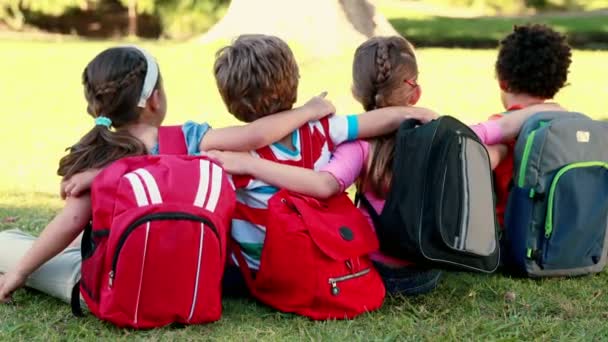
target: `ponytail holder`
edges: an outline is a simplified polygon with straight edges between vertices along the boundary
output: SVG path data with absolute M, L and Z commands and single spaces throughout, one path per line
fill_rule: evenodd
M 95 118 L 95 125 L 101 126 L 105 126 L 107 128 L 111 127 L 112 121 L 110 118 L 103 116 L 99 116 Z

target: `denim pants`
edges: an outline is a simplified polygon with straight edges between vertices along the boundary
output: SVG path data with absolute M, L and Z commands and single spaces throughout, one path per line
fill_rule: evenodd
M 374 265 L 384 282 L 387 293 L 394 295 L 399 294 L 409 296 L 425 294 L 436 288 L 442 273 L 441 271 L 432 269 L 425 269 L 414 267 L 390 267 L 378 262 L 374 261 Z

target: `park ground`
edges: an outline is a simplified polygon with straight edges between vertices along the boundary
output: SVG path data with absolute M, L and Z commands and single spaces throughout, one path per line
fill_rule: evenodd
M 210 325 L 166 328 L 148 331 L 119 330 L 90 316 L 83 319 L 72 318 L 68 305 L 33 291 L 18 291 L 15 306 L 0 306 L 0 341 L 26 340 L 107 339 L 196 340 L 321 340 L 519 340 L 608 340 L 608 272 L 598 275 L 572 279 L 529 280 L 512 278 L 499 274 L 489 276 L 460 273 L 446 274 L 437 290 L 429 295 L 413 298 L 389 297 L 381 310 L 350 321 L 313 322 L 303 318 L 275 312 L 251 301 L 225 299 L 223 320 Z M 55 174 L 57 163 L 65 149 L 92 127 L 92 119 L 86 114 L 80 79 L 81 70 L 95 54 L 116 42 L 82 41 L 75 39 L 24 41 L 12 38 L 0 39 L 0 101 L 2 108 L 0 131 L 2 154 L 0 161 L 0 230 L 18 228 L 37 234 L 63 204 L 57 197 L 59 178 Z M 435 48 L 420 48 L 418 54 L 423 95 L 420 105 L 457 117 L 468 123 L 476 122 L 501 109 L 493 67 L 497 51 Z M 226 111 L 216 90 L 211 71 L 216 46 L 161 41 L 140 43 L 158 58 L 169 99 L 168 124 L 177 124 L 186 120 L 207 121 L 216 127 L 237 123 Z M 608 76 L 607 51 L 575 50 L 568 84 L 555 99 L 564 106 L 600 118 L 607 117 Z M 326 89 L 341 114 L 361 112 L 349 93 L 351 52 L 320 59 L 295 48 L 301 70 L 300 103 Z M 475 29 L 483 32 L 485 23 L 481 22 Z

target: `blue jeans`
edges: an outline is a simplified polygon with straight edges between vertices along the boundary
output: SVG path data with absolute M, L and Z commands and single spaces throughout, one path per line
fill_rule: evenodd
M 442 272 L 437 270 L 429 270 L 413 267 L 392 268 L 374 261 L 374 265 L 384 282 L 388 294 L 400 294 L 408 296 L 413 296 L 427 293 L 436 288 L 440 279 Z M 250 297 L 251 295 L 247 287 L 239 268 L 235 266 L 228 266 L 225 270 L 223 281 L 223 295 L 227 297 L 237 298 Z
M 244 279 L 238 266 L 229 265 L 225 268 L 223 280 L 222 285 L 223 296 L 233 298 L 242 298 L 251 296 Z
M 373 261 L 374 265 L 384 282 L 387 293 L 394 295 L 399 294 L 407 296 L 412 296 L 425 294 L 436 288 L 442 273 L 441 271 L 432 269 L 425 269 L 414 267 L 402 267 L 396 268 L 387 266 L 381 263 Z

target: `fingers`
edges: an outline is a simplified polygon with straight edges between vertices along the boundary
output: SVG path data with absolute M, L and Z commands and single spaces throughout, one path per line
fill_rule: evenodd
M 12 298 L 10 293 L 7 293 L 5 288 L 4 288 L 6 277 L 6 276 L 2 275 L 4 276 L 0 276 L 0 303 L 12 304 Z
M 328 92 L 326 91 L 324 91 L 320 93 L 319 96 L 319 97 L 324 98 L 328 95 Z
M 60 195 L 61 199 L 65 200 L 67 196 L 67 194 L 65 190 L 65 183 L 63 180 L 60 185 Z
M 81 195 L 85 190 L 87 190 L 86 186 L 83 184 L 77 184 L 72 186 L 70 191 L 69 194 L 69 195 L 73 197 L 77 197 Z
M 75 196 L 73 192 L 76 186 L 77 185 L 72 182 L 67 182 L 67 184 L 65 186 L 64 191 L 67 197 L 68 196 Z

